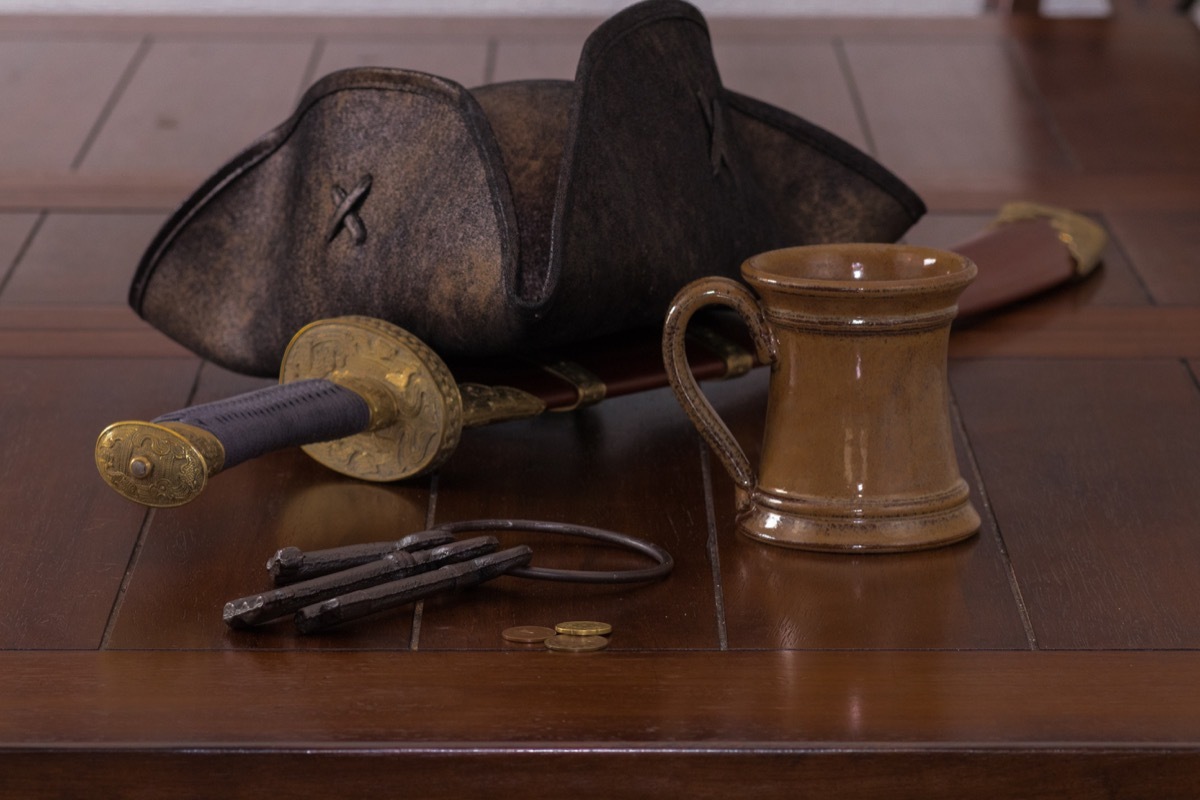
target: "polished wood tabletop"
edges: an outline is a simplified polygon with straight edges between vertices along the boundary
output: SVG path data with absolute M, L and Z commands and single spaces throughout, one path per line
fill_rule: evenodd
M 666 389 L 613 399 L 586 410 L 466 431 L 459 450 L 436 475 L 394 485 L 365 484 L 330 473 L 297 450 L 276 453 L 218 475 L 195 503 L 151 512 L 114 494 L 95 473 L 92 444 L 103 426 L 270 384 L 207 365 L 139 320 L 124 302 L 137 259 L 171 209 L 226 159 L 286 117 L 303 89 L 324 72 L 357 64 L 403 65 L 471 84 L 572 74 L 581 43 L 597 20 L 106 17 L 0 17 L 0 736 L 0 796 L 496 796 L 1197 797 L 1200 787 L 1200 36 L 1185 17 L 1123 5 L 1114 17 L 1078 21 L 992 15 L 966 19 L 712 19 L 709 25 L 725 85 L 792 110 L 865 149 L 911 184 L 931 208 L 907 240 L 946 246 L 984 227 L 1003 203 L 1024 198 L 1071 207 L 1096 219 L 1111 239 L 1094 276 L 955 330 L 949 372 L 959 463 L 984 522 L 977 537 L 947 548 L 905 555 L 822 555 L 771 548 L 734 532 L 733 486 Z M 269 588 L 264 562 L 279 547 L 317 548 L 398 538 L 436 523 L 487 517 L 557 520 L 617 530 L 656 542 L 675 556 L 674 574 L 659 583 L 618 587 L 539 583 L 509 577 L 309 637 L 285 623 L 235 632 L 221 621 L 224 602 Z M 767 374 L 762 370 L 705 388 L 753 460 L 759 449 Z M 574 656 L 502 640 L 505 627 L 598 619 L 615 627 L 607 650 Z M 644 563 L 636 555 L 550 536 L 503 534 L 503 542 L 531 544 L 537 565 L 615 569 Z

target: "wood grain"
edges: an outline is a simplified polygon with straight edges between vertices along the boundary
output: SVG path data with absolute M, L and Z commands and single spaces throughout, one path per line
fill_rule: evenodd
M 90 174 L 120 170 L 142 172 L 192 170 L 209 173 L 289 116 L 315 42 L 303 37 L 296 40 L 241 41 L 155 40 L 82 160 L 80 171 Z
M 65 14 L 7 14 L 0 18 L 0 32 L 19 35 L 35 33 L 137 34 L 240 37 L 249 36 L 272 37 L 301 35 L 458 37 L 469 35 L 517 35 L 540 38 L 583 37 L 604 21 L 601 15 L 543 16 L 521 15 L 460 17 L 407 15 L 241 15 L 183 14 L 159 15 Z M 721 15 L 707 20 L 715 36 L 748 37 L 776 40 L 816 35 L 829 36 L 885 32 L 906 38 L 921 37 L 958 39 L 1034 33 L 1045 27 L 998 15 L 975 17 L 856 18 L 844 17 L 742 17 Z M 1079 38 L 1095 36 L 1092 32 L 1069 26 L 1057 35 Z
M 314 79 L 338 69 L 365 66 L 395 67 L 425 72 L 453 80 L 471 88 L 485 82 L 488 44 L 485 37 L 457 40 L 423 41 L 418 39 L 398 40 L 387 38 L 343 38 L 331 39 L 323 43 L 313 74 Z
M 1081 359 L 1192 358 L 1200 351 L 1200 309 L 1193 307 L 1135 307 L 1085 308 L 1065 314 L 1057 308 L 1042 309 L 1032 305 L 1005 311 L 956 331 L 951 336 L 950 355 L 952 359 L 979 358 L 1077 358 Z
M 76 327 L 69 330 L 50 327 L 35 330 L 21 329 L 0 329 L 0 357 L 22 359 L 53 359 L 98 358 L 129 361 L 141 358 L 168 358 L 194 361 L 197 356 L 143 323 L 140 328 L 118 329 Z M 67 319 L 72 311 L 70 307 L 52 306 L 46 309 Z M 122 314 L 133 315 L 126 309 L 120 309 Z
M 9 279 L 14 268 L 19 255 L 26 246 L 32 233 L 40 218 L 39 214 L 0 214 L 0 274 L 5 282 Z
M 1197 255 L 1200 251 L 1200 213 L 1188 211 L 1154 213 L 1118 212 L 1109 215 L 1111 225 L 1122 245 L 1138 265 L 1139 272 L 1154 300 L 1162 304 L 1184 304 L 1194 306 L 1200 304 L 1200 269 L 1196 269 Z
M 837 45 L 828 41 L 766 42 L 756 40 L 716 39 L 713 46 L 723 84 L 728 88 L 777 106 L 823 127 L 865 151 L 870 151 L 871 144 L 858 116 L 853 94 L 840 61 Z
M 569 619 L 600 619 L 613 625 L 612 649 L 717 648 L 718 622 L 713 600 L 713 574 L 707 551 L 708 532 L 698 439 L 669 391 L 660 390 L 607 401 L 578 413 L 546 415 L 533 420 L 467 431 L 458 450 L 439 475 L 436 514 L 437 522 L 491 517 L 562 521 L 617 531 L 657 543 L 675 558 L 674 572 L 662 583 L 640 586 L 594 586 L 533 582 L 507 578 L 457 599 L 426 603 L 421 635 L 421 649 L 501 648 L 500 632 L 507 626 L 521 624 L 549 625 Z M 510 536 L 505 542 L 524 541 L 534 547 L 535 565 L 574 569 L 625 569 L 651 565 L 644 556 L 555 536 Z
M 304 638 L 296 634 L 289 619 L 251 631 L 230 631 L 221 620 L 225 602 L 272 588 L 264 564 L 280 547 L 295 546 L 307 550 L 400 538 L 405 533 L 423 529 L 428 501 L 428 481 L 417 481 L 405 486 L 384 486 L 347 479 L 317 464 L 296 448 L 262 457 L 214 477 L 202 495 L 186 507 L 156 511 L 144 537 L 137 563 L 107 645 L 113 648 L 276 648 L 408 647 L 411 612 L 391 615 L 374 626 L 354 626 L 330 635 Z M 203 403 L 270 385 L 272 381 L 242 376 L 206 365 L 191 403 Z M 163 407 L 155 415 L 174 409 Z
M 0 170 L 69 170 L 73 164 L 139 48 L 139 36 L 105 37 L 14 37 L 10 34 L 0 41 L 0 108 L 4 108 L 5 124 L 0 125 Z
M 88 456 L 98 430 L 116 418 L 150 417 L 188 403 L 271 383 L 213 369 L 139 320 L 123 304 L 130 274 L 154 224 L 226 158 L 284 119 L 309 79 L 338 65 L 396 62 L 466 82 L 573 76 L 580 46 L 599 19 L 0 16 L 0 102 L 9 114 L 0 138 L 0 296 L 0 429 L 6 449 L 0 472 L 0 796 L 376 795 L 384 785 L 424 796 L 618 795 L 920 797 L 1190 797 L 1200 782 L 1200 621 L 1195 593 L 1200 345 L 1195 233 L 1200 217 L 1195 26 L 1127 6 L 1112 19 L 1080 22 L 994 15 L 973 19 L 711 19 L 712 35 L 725 83 L 847 135 L 912 184 L 934 211 L 911 236 L 943 247 L 974 233 L 1005 202 L 1024 198 L 1073 207 L 1102 222 L 1113 239 L 1097 276 L 954 331 L 950 353 L 960 465 L 986 520 L 978 538 L 932 553 L 865 559 L 780 552 L 732 532 L 730 485 L 666 390 L 610 401 L 584 412 L 470 431 L 437 478 L 379 487 L 336 477 L 296 450 L 275 454 L 217 476 L 196 504 L 151 515 L 116 496 L 95 475 Z M 281 544 L 315 547 L 391 538 L 440 520 L 499 515 L 569 520 L 622 530 L 664 544 L 679 562 L 668 581 L 623 589 L 527 584 L 510 578 L 309 639 L 283 624 L 234 635 L 219 619 L 224 601 L 268 587 L 263 562 Z M 575 657 L 504 644 L 498 634 L 507 624 L 555 621 L 593 615 L 616 625 L 611 651 Z M 764 371 L 706 389 L 752 453 L 761 434 Z M 554 537 L 504 537 L 532 543 L 539 564 L 630 567 L 642 558 Z
M 903 177 L 956 176 L 995 173 L 1009 174 L 1071 172 L 1073 158 L 1056 138 L 1050 122 L 1041 111 L 1037 99 L 1023 81 L 1002 43 L 978 42 L 904 42 L 847 40 L 845 51 L 881 161 Z
M 918 760 L 910 749 L 874 750 L 856 748 L 742 751 L 714 747 L 669 750 L 628 748 L 585 752 L 531 748 L 449 748 L 441 746 L 418 752 L 329 752 L 318 749 L 264 751 L 196 749 L 186 751 L 20 751 L 0 756 L 8 771 L 0 777 L 0 790 L 22 797 L 56 797 L 59 788 L 68 794 L 119 795 L 123 797 L 184 797 L 199 785 L 223 797 L 253 800 L 270 790 L 292 798 L 326 798 L 332 793 L 370 797 L 382 786 L 403 785 L 407 791 L 425 798 L 459 798 L 465 795 L 525 796 L 531 781 L 570 797 L 608 799 L 623 790 L 632 796 L 672 796 L 686 784 L 688 797 L 718 800 L 752 791 L 755 798 L 794 798 L 799 787 L 818 796 L 868 800 L 884 796 L 898 800 L 960 800 L 967 786 L 986 787 L 987 795 L 1039 799 L 1070 797 L 1104 800 L 1115 796 L 1132 800 L 1188 796 L 1195 785 L 1197 754 L 1189 747 L 1136 751 L 1102 748 L 923 750 Z
M 26 211 L 32 209 L 54 209 L 84 211 L 172 211 L 208 176 L 201 168 L 192 170 L 171 171 L 161 170 L 151 174 L 136 174 L 117 171 L 87 175 L 71 172 L 14 171 L 0 174 L 0 211 Z
M 1124 209 L 1155 212 L 1200 209 L 1200 185 L 1195 172 L 1143 173 L 1119 171 L 1101 171 L 1082 174 L 992 171 L 988 173 L 974 172 L 966 182 L 961 176 L 926 174 L 904 175 L 932 209 L 958 211 L 994 209 L 1015 199 L 1027 199 L 1085 211 Z
M 312 747 L 399 753 L 468 748 L 679 751 L 705 747 L 731 751 L 859 749 L 969 749 L 1110 746 L 1119 741 L 1136 742 L 1138 750 L 1200 746 L 1200 702 L 1192 688 L 1200 657 L 1196 653 L 819 651 L 712 653 L 695 652 L 625 653 L 610 651 L 575 656 L 552 653 L 237 652 L 1 653 L 6 682 L 0 696 L 0 741 L 6 745 L 112 748 L 208 748 L 236 742 L 240 749 Z M 579 693 L 581 672 L 591 690 L 584 699 Z
M 730 649 L 908 648 L 1027 648 L 1019 607 L 1010 589 L 1007 563 L 967 453 L 960 440 L 958 459 L 963 476 L 973 487 L 973 502 L 985 520 L 979 535 L 963 543 L 926 552 L 869 556 L 816 554 L 765 545 L 736 533 L 734 484 L 714 457 L 711 467 L 716 530 L 720 547 L 721 582 Z M 708 396 L 755 465 L 760 453 L 768 372 L 759 369 L 753 376 L 708 387 Z
M 0 461 L 0 503 L 5 555 L 0 561 L 0 649 L 98 647 L 146 510 L 118 496 L 99 478 L 90 452 L 101 429 L 115 420 L 149 413 L 156 406 L 180 401 L 190 387 L 195 361 L 41 359 L 0 358 L 4 379 L 0 384 L 0 426 L 7 456 Z
M 1194 173 L 1200 166 L 1200 152 L 1194 146 L 1194 133 L 1200 126 L 1200 93 L 1196 89 L 1196 75 L 1200 73 L 1200 50 L 1196 46 L 1196 28 L 1184 20 L 1146 15 L 1125 17 L 1119 27 L 1097 21 L 1089 26 L 1094 36 L 1077 40 L 1035 35 L 1018 40 L 1031 74 L 1056 125 L 1084 167 L 1090 170 L 1189 170 Z
M 573 80 L 584 38 L 577 38 L 542 40 L 533 40 L 514 37 L 505 37 L 498 39 L 496 46 L 495 66 L 489 82 L 535 79 L 550 79 Z
M 1200 512 L 1200 498 L 1193 489 L 1200 481 L 1200 393 L 1184 365 L 1174 360 L 1150 361 L 972 361 L 953 364 L 952 381 L 1001 532 L 1005 540 L 1040 645 L 1052 648 L 1194 648 L 1200 645 L 1200 619 L 1191 611 L 1195 564 L 1200 556 L 1200 541 L 1193 535 Z
M 131 280 L 143 252 L 165 219 L 163 214 L 70 214 L 57 213 L 48 215 L 14 269 L 0 296 L 0 305 L 60 304 L 108 304 L 125 307 Z
M 148 325 L 143 321 L 127 306 L 102 305 L 73 305 L 68 309 L 61 306 L 39 305 L 5 307 L 0 316 L 0 329 L 13 331 L 52 330 L 75 332 L 82 330 L 139 330 L 148 329 Z

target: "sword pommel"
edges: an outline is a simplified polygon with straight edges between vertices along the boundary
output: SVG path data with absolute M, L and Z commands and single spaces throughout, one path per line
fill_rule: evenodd
M 143 505 L 162 507 L 178 506 L 191 501 L 202 492 L 210 476 L 221 470 L 224 464 L 224 448 L 216 437 L 204 430 L 181 424 L 134 421 L 121 421 L 108 426 L 99 436 L 95 450 L 96 465 L 105 481 L 120 494 Z

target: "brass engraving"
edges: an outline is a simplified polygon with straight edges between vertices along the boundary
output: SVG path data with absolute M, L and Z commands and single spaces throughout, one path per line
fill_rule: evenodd
M 364 480 L 385 482 L 403 479 L 436 469 L 456 449 L 463 425 L 463 401 L 451 373 L 438 356 L 415 336 L 392 324 L 368 317 L 344 317 L 311 323 L 295 336 L 285 352 L 280 377 L 281 384 L 311 378 L 328 378 L 363 394 L 371 408 L 373 430 L 334 441 L 305 445 L 303 450 L 320 463 L 340 473 Z M 390 403 L 379 399 L 377 389 L 361 390 L 363 386 L 380 387 L 391 395 Z
M 337 372 L 327 376 L 330 381 L 353 391 L 361 397 L 368 405 L 370 417 L 368 430 L 373 431 L 395 423 L 399 417 L 400 410 L 397 405 L 394 389 L 391 385 L 383 381 Z
M 207 466 L 207 473 L 210 477 L 223 469 L 225 460 L 225 452 L 224 447 L 218 438 L 210 432 L 202 428 L 178 422 L 169 421 L 158 424 L 180 435 L 199 451 L 203 457 Z
M 126 421 L 114 423 L 101 432 L 95 447 L 95 463 L 103 479 L 116 491 L 130 500 L 152 507 L 172 507 L 185 504 L 200 494 L 207 482 L 208 477 L 218 471 L 224 460 L 224 453 L 219 442 L 207 432 L 185 425 Z
M 471 383 L 459 384 L 463 405 L 463 424 L 465 428 L 476 427 L 498 422 L 537 416 L 545 411 L 545 403 L 537 397 L 516 388 L 504 386 L 489 386 Z

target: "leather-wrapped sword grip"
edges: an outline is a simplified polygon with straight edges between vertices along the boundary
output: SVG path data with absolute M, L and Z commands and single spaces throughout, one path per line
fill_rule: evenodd
M 288 447 L 343 438 L 365 431 L 378 421 L 372 420 L 371 405 L 359 393 L 326 379 L 308 379 L 280 385 L 163 415 L 150 422 L 116 422 L 101 433 L 96 446 L 96 464 L 105 480 L 123 496 L 148 506 L 167 507 L 181 505 L 199 496 L 212 474 L 263 454 Z
M 211 434 L 220 442 L 224 451 L 223 468 L 231 467 L 269 452 L 306 444 L 343 438 L 367 430 L 371 423 L 370 407 L 364 398 L 352 390 L 325 379 L 310 379 L 280 385 L 165 414 L 152 421 L 160 424 L 172 422 L 199 428 Z

